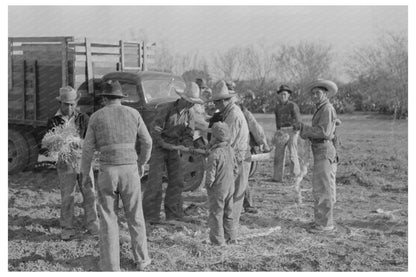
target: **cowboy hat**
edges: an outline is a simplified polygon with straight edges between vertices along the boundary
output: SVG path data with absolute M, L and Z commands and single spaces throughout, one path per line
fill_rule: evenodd
M 292 94 L 292 90 L 290 89 L 288 85 L 281 85 L 276 92 L 278 94 L 279 94 L 284 91 L 286 91 L 290 94 Z
M 231 97 L 238 95 L 233 91 L 231 91 L 227 88 L 226 83 L 224 80 L 220 81 L 214 86 L 213 94 L 212 92 L 212 99 L 211 97 L 210 101 L 215 101 L 219 100 L 233 98 Z
M 118 81 L 109 80 L 105 82 L 104 81 L 102 88 L 102 92 L 98 95 L 101 96 L 111 96 L 119 98 L 123 98 L 127 97 L 127 96 L 123 94 L 121 85 L 120 84 Z
M 59 96 L 55 98 L 57 99 L 57 100 L 63 103 L 72 104 L 76 104 L 78 100 L 78 95 L 76 91 L 70 86 L 66 86 L 59 89 Z
M 327 94 L 328 96 L 332 96 L 336 94 L 338 90 L 338 89 L 337 85 L 333 82 L 328 80 L 319 79 L 310 83 L 307 87 L 306 91 L 310 93 L 313 88 L 324 88 L 327 90 Z
M 197 84 L 193 82 L 189 83 L 191 84 L 188 83 L 184 91 L 179 90 L 175 88 L 176 93 L 182 98 L 191 103 L 198 104 L 204 104 L 204 100 L 200 98 L 200 90 Z

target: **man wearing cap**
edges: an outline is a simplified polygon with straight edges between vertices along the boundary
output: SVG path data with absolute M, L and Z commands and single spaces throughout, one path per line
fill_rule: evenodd
M 119 229 L 116 210 L 119 197 L 122 201 L 130 232 L 133 255 L 138 270 L 142 270 L 151 263 L 148 253 L 146 233 L 142 207 L 140 178 L 138 168 L 142 167 L 149 160 L 152 146 L 152 139 L 138 111 L 130 107 L 121 105 L 121 99 L 125 97 L 122 92 L 122 88 L 119 82 L 110 80 L 103 84 L 101 96 L 103 100 L 104 107 L 97 111 L 91 116 L 84 144 L 81 166 L 83 177 L 90 169 L 94 150 L 100 151 L 100 172 L 98 178 L 98 192 L 100 223 L 100 268 L 104 271 L 120 271 Z M 140 143 L 139 156 L 135 148 L 137 139 Z
M 314 160 L 314 164 L 312 181 L 314 202 L 315 230 L 320 231 L 330 231 L 334 229 L 333 216 L 333 207 L 336 200 L 335 193 L 335 180 L 337 165 L 337 161 L 336 150 L 333 141 L 335 134 L 335 130 L 337 123 L 337 116 L 334 108 L 327 97 L 335 95 L 338 89 L 334 82 L 326 80 L 317 80 L 308 85 L 307 91 L 311 93 L 312 100 L 316 105 L 316 110 L 312 119 L 312 126 L 309 126 L 299 121 L 293 124 L 293 130 L 300 130 L 300 136 L 311 141 Z
M 233 149 L 229 144 L 230 136 L 230 131 L 228 125 L 222 122 L 216 122 L 212 127 L 212 139 L 209 145 L 209 155 L 207 160 L 205 186 L 207 190 L 209 205 L 209 213 L 208 224 L 210 228 L 209 236 L 212 244 L 217 245 L 225 245 L 225 243 L 236 243 L 234 223 L 232 211 L 233 211 L 234 180 L 238 172 L 238 167 L 235 159 L 235 155 Z
M 61 237 L 64 240 L 68 240 L 75 236 L 74 219 L 74 200 L 76 185 L 78 182 L 83 199 L 85 225 L 88 231 L 94 235 L 98 233 L 98 222 L 94 189 L 94 181 L 92 169 L 85 174 L 86 180 L 85 184 L 81 184 L 79 168 L 74 168 L 74 166 L 64 161 L 58 159 L 56 166 L 58 174 L 61 193 L 61 200 L 60 223 L 62 228 Z M 76 128 L 81 139 L 85 138 L 89 118 L 86 114 L 79 112 L 76 108 L 77 102 L 79 98 L 77 93 L 70 85 L 59 89 L 59 97 L 55 97 L 60 102 L 60 107 L 55 116 L 49 119 L 47 125 L 48 129 L 63 125 L 71 125 Z
M 231 98 L 237 95 L 233 92 L 229 91 L 225 81 L 218 82 L 214 88 L 213 95 L 211 99 L 214 103 L 220 114 L 223 122 L 227 123 L 230 129 L 230 144 L 235 153 L 238 166 L 238 174 L 235 181 L 233 215 L 235 226 L 238 226 L 243 206 L 243 202 L 246 189 L 248 185 L 248 180 L 251 161 L 250 163 L 251 155 L 249 141 L 249 131 L 247 122 L 241 110 L 234 102 L 235 101 Z
M 181 169 L 180 148 L 193 147 L 193 135 L 195 127 L 193 110 L 191 109 L 194 104 L 202 104 L 205 102 L 199 97 L 200 93 L 197 83 L 188 83 L 184 92 L 176 91 L 180 98 L 174 102 L 168 103 L 159 110 L 154 122 L 151 132 L 154 143 L 149 168 L 149 176 L 146 189 L 144 190 L 143 201 L 144 213 L 146 221 L 150 223 L 157 223 L 161 221 L 162 183 L 163 172 L 166 164 L 168 182 L 168 186 L 166 190 L 164 205 L 166 220 L 183 220 L 183 206 L 182 193 L 184 185 L 184 181 L 183 170 Z
M 289 140 L 284 143 L 277 143 L 275 152 L 274 167 L 274 174 L 272 179 L 277 182 L 283 182 L 285 162 L 286 147 L 289 151 L 291 168 L 291 173 L 294 177 L 300 174 L 300 169 L 298 155 L 297 143 L 299 132 L 295 131 L 291 128 L 292 124 L 300 121 L 300 112 L 297 104 L 289 100 L 289 96 L 292 94 L 292 90 L 286 85 L 281 85 L 277 91 L 278 97 L 278 102 L 275 108 L 275 112 L 276 128 L 279 135 L 284 136 L 285 134 L 289 135 Z

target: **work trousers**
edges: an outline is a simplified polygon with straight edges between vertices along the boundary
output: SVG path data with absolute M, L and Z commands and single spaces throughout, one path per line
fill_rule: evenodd
M 209 213 L 208 224 L 210 228 L 210 232 L 209 235 L 211 243 L 219 245 L 223 245 L 228 240 L 235 240 L 235 233 L 233 217 L 232 213 L 233 211 L 233 200 L 234 186 L 233 184 L 226 190 L 219 188 L 215 188 L 215 187 L 207 189 L 209 205 Z
M 277 143 L 276 145 L 274 163 L 274 172 L 273 179 L 274 181 L 283 182 L 285 165 L 286 147 L 289 151 L 290 165 L 290 173 L 294 176 L 300 175 L 300 169 L 298 155 L 298 144 L 297 144 L 299 133 L 298 131 L 294 131 L 291 129 L 283 128 L 278 131 L 289 134 L 289 139 L 286 144 L 281 144 Z
M 253 200 L 253 188 L 250 184 L 248 181 L 245 193 L 245 196 L 243 201 L 243 205 L 244 209 L 252 207 L 254 207 Z M 251 164 L 250 165 L 251 167 Z
M 98 191 L 100 223 L 100 269 L 103 271 L 120 271 L 119 229 L 117 212 L 119 196 L 122 200 L 130 234 L 133 256 L 136 263 L 145 263 L 150 259 L 148 253 L 146 232 L 142 206 L 140 178 L 138 172 L 137 164 L 128 164 L 124 165 L 101 165 L 98 180 Z
M 166 219 L 179 219 L 183 217 L 183 204 L 182 193 L 184 185 L 184 180 L 181 160 L 178 151 L 174 150 L 172 151 L 159 148 L 153 148 L 151 159 L 150 158 L 149 176 L 143 197 L 143 207 L 146 220 L 156 222 L 161 220 L 161 207 L 163 191 L 162 184 L 165 165 L 167 170 L 168 184 L 165 195 L 164 204 Z
M 314 164 L 312 182 L 314 205 L 314 209 L 315 223 L 320 226 L 327 227 L 333 226 L 333 208 L 336 201 L 336 175 L 337 165 L 335 157 L 335 150 L 332 145 L 332 141 L 324 142 L 328 146 L 320 145 L 312 145 L 312 148 L 314 156 Z
M 238 174 L 235 180 L 235 185 L 233 199 L 234 204 L 233 207 L 233 213 L 234 225 L 236 228 L 239 224 L 239 221 L 243 207 L 244 198 L 246 189 L 248 185 L 248 181 L 250 166 L 251 165 L 250 161 L 242 161 L 240 165 L 239 163 L 238 170 Z
M 97 214 L 96 201 L 94 187 L 94 177 L 92 169 L 91 170 L 88 177 L 88 181 L 83 187 L 81 184 L 81 180 L 79 180 L 79 175 L 77 169 L 72 168 L 72 165 L 61 162 L 57 162 L 57 171 L 59 180 L 61 195 L 60 226 L 64 229 L 74 229 L 74 204 L 76 185 L 78 184 L 83 198 L 84 218 L 84 224 L 88 229 L 88 226 L 98 222 Z

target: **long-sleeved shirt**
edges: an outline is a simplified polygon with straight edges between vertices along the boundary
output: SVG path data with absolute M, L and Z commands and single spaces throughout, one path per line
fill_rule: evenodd
M 314 114 L 312 118 L 312 126 L 307 125 L 303 124 L 300 132 L 300 136 L 304 139 L 310 139 L 312 143 L 312 148 L 314 155 L 315 159 L 335 159 L 336 154 L 336 150 L 332 143 L 324 143 L 327 141 L 331 141 L 334 137 L 335 133 L 336 121 L 337 118 L 335 109 L 333 107 L 330 103 L 328 98 L 317 105 L 317 109 Z
M 302 138 L 308 138 L 313 140 L 315 139 L 328 140 L 332 140 L 334 137 L 336 116 L 336 112 L 331 103 L 326 99 L 317 105 L 317 108 L 312 118 L 312 126 L 310 126 L 303 124 L 300 134 Z
M 100 163 L 114 165 L 138 163 L 141 166 L 148 162 L 150 157 L 152 145 L 152 139 L 139 112 L 131 107 L 124 106 L 118 103 L 108 105 L 97 111 L 91 116 L 88 127 L 86 136 L 84 141 L 81 165 L 81 173 L 88 174 L 90 168 L 94 150 L 100 151 Z M 137 140 L 140 144 L 140 153 L 138 155 L 135 149 Z
M 251 157 L 249 141 L 249 131 L 247 122 L 243 113 L 239 107 L 233 103 L 229 103 L 222 113 L 223 115 L 223 122 L 227 123 L 227 124 L 230 129 L 231 138 L 230 140 L 230 144 L 234 151 L 237 157 L 238 162 L 243 160 L 247 160 Z
M 178 110 L 178 100 L 167 105 L 160 110 L 156 116 L 151 132 L 155 145 L 164 148 L 166 143 L 176 145 L 193 146 L 193 137 L 195 126 L 194 115 L 192 109 L 186 109 Z
M 287 101 L 285 104 L 279 103 L 276 105 L 275 109 L 276 129 L 278 130 L 283 127 L 288 127 L 292 125 L 292 124 L 296 122 L 300 122 L 300 112 L 298 107 L 297 104 L 291 101 Z
M 227 142 L 222 142 L 212 146 L 210 149 L 210 152 L 206 166 L 206 173 L 205 186 L 208 188 L 214 188 L 219 191 L 227 192 L 230 187 L 234 185 L 234 179 L 238 172 L 238 168 L 233 149 L 232 149 Z
M 81 138 L 84 139 L 86 134 L 89 118 L 87 114 L 79 112 L 80 111 L 75 110 L 73 115 L 71 117 L 65 116 L 62 113 L 60 109 L 59 109 L 55 115 L 55 116 L 49 119 L 47 123 L 47 129 L 49 130 L 55 127 L 65 124 L 74 124 Z

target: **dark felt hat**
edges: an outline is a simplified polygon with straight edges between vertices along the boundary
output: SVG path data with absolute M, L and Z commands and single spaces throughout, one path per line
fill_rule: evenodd
M 276 90 L 277 94 L 279 94 L 284 91 L 286 91 L 290 94 L 292 94 L 292 91 L 289 86 L 285 85 L 281 85 L 277 91 Z
M 120 84 L 118 81 L 108 80 L 102 84 L 102 90 L 101 94 L 98 95 L 103 96 L 111 96 L 120 98 L 124 98 L 127 97 L 127 96 L 123 94 L 121 85 Z

